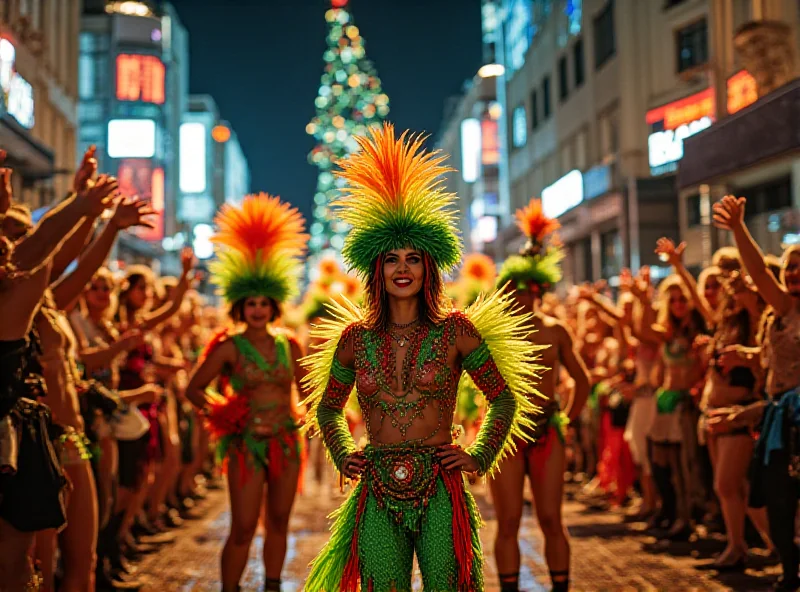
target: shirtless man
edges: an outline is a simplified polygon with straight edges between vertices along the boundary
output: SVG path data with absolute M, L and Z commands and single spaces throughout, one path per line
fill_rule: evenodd
M 519 590 L 520 555 L 518 537 L 523 508 L 523 495 L 525 476 L 530 479 L 538 521 L 545 539 L 545 556 L 549 568 L 554 592 L 569 590 L 570 547 L 561 514 L 565 460 L 563 433 L 567 421 L 578 418 L 589 394 L 589 374 L 576 349 L 571 332 L 561 321 L 545 315 L 539 310 L 543 294 L 561 277 L 557 262 L 547 258 L 560 257 L 551 246 L 547 251 L 542 243 L 546 233 L 528 233 L 527 228 L 542 227 L 533 223 L 528 225 L 521 222 L 520 226 L 531 239 L 523 255 L 511 257 L 500 273 L 500 283 L 511 290 L 522 314 L 532 312 L 530 341 L 532 345 L 549 344 L 542 352 L 541 363 L 547 369 L 542 373 L 539 389 L 544 398 L 537 398 L 536 402 L 544 411 L 534 417 L 535 427 L 532 434 L 535 443 L 520 443 L 516 453 L 503 461 L 490 483 L 498 524 L 494 549 L 502 592 L 510 592 Z M 562 367 L 574 382 L 573 394 L 562 414 L 556 394 Z M 530 220 L 532 216 L 541 216 L 532 203 L 517 218 Z M 548 278 L 546 270 L 556 270 Z

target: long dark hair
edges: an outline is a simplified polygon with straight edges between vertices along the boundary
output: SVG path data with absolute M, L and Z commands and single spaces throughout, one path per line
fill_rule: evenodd
M 424 269 L 423 286 L 418 295 L 420 320 L 432 325 L 437 325 L 443 322 L 452 307 L 446 294 L 443 279 L 433 259 L 427 252 L 421 251 L 421 255 Z M 388 295 L 385 289 L 385 279 L 383 268 L 386 254 L 382 254 L 377 257 L 366 282 L 365 301 L 367 312 L 365 320 L 365 327 L 371 330 L 378 330 L 385 329 L 388 324 Z

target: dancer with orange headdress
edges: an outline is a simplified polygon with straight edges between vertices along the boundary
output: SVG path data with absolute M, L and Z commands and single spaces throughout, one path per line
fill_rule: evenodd
M 520 556 L 518 538 L 523 506 L 523 490 L 526 476 L 530 479 L 538 521 L 545 539 L 545 554 L 555 592 L 568 590 L 570 551 L 567 536 L 561 517 L 565 459 L 564 432 L 567 422 L 578 417 L 589 393 L 588 371 L 574 346 L 573 338 L 565 323 L 541 313 L 540 307 L 544 294 L 553 289 L 561 277 L 560 263 L 563 257 L 560 246 L 552 241 L 548 246 L 545 241 L 560 225 L 544 214 L 540 200 L 533 200 L 516 214 L 518 226 L 529 240 L 520 254 L 509 257 L 500 269 L 498 283 L 512 295 L 521 312 L 527 314 L 526 325 L 534 342 L 551 344 L 542 354 L 542 362 L 546 368 L 539 387 L 546 400 L 542 405 L 544 412 L 531 418 L 535 425 L 529 436 L 533 443 L 521 443 L 517 452 L 503 461 L 490 483 L 498 524 L 495 553 L 502 592 L 513 592 L 519 589 Z M 562 366 L 574 382 L 573 394 L 563 414 L 556 393 Z
M 396 139 L 393 126 L 387 125 L 358 140 L 362 150 L 341 162 L 346 187 L 337 205 L 340 218 L 354 227 L 344 242 L 343 256 L 366 282 L 365 306 L 334 305 L 331 319 L 322 322 L 315 333 L 324 345 L 307 359 L 310 390 L 308 424 L 313 433 L 318 429 L 339 472 L 358 482 L 349 498 L 336 513 L 330 540 L 313 563 L 305 592 L 410 591 L 413 561 L 416 554 L 425 590 L 472 592 L 483 591 L 482 554 L 477 530 L 481 517 L 465 485 L 463 473 L 492 473 L 498 460 L 513 449 L 536 407 L 526 395 L 537 370 L 534 354 L 522 329 L 527 317 L 510 314 L 510 298 L 498 292 L 478 301 L 464 313 L 452 311 L 441 274 L 457 265 L 461 255 L 452 208 L 454 197 L 441 189 L 442 156 L 422 152 L 422 138 L 405 134 Z M 467 449 L 456 444 L 453 424 L 458 380 L 463 371 L 468 372 L 489 403 L 486 418 L 474 442 Z M 351 435 L 343 412 L 354 386 L 366 425 L 368 444 L 360 451 Z
M 217 262 L 212 267 L 213 280 L 230 306 L 230 317 L 240 329 L 219 332 L 206 347 L 186 389 L 186 398 L 206 413 L 209 429 L 218 440 L 218 456 L 226 463 L 231 506 L 231 530 L 221 555 L 222 592 L 238 590 L 260 514 L 262 503 L 266 501 L 266 537 L 264 545 L 265 590 L 280 590 L 280 579 L 287 546 L 288 521 L 301 475 L 305 452 L 292 393 L 293 384 L 300 388 L 302 351 L 296 339 L 271 326 L 281 313 L 281 305 L 293 296 L 302 272 L 301 255 L 308 237 L 303 233 L 304 223 L 298 211 L 274 197 L 262 194 L 246 197 L 239 208 L 225 204 L 215 220 L 220 232 L 212 239 L 219 246 Z M 216 380 L 219 394 L 204 391 Z

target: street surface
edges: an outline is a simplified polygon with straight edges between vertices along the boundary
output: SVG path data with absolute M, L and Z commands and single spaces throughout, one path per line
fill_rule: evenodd
M 745 574 L 721 574 L 701 568 L 725 545 L 720 536 L 705 538 L 698 543 L 673 543 L 668 549 L 658 544 L 655 539 L 641 532 L 642 524 L 626 525 L 622 512 L 591 512 L 578 502 L 566 502 L 565 515 L 572 542 L 573 591 L 643 590 L 654 591 L 768 590 L 778 571 L 774 563 L 766 561 L 762 553 L 754 555 Z M 226 495 L 223 491 L 212 491 L 200 505 L 203 515 L 176 530 L 177 540 L 157 554 L 147 557 L 139 566 L 140 578 L 148 583 L 143 592 L 194 592 L 219 591 L 218 562 L 229 520 Z M 327 540 L 328 514 L 341 503 L 343 496 L 336 488 L 310 483 L 305 493 L 298 497 L 292 520 L 288 554 L 284 574 L 283 592 L 299 592 L 307 574 L 307 565 Z M 520 587 L 527 592 L 542 592 L 549 589 L 542 540 L 530 508 L 526 508 L 521 539 L 523 562 Z M 492 552 L 492 541 L 496 525 L 485 488 L 479 484 L 474 491 L 486 522 L 482 535 L 486 555 L 486 592 L 497 592 L 498 587 Z M 263 580 L 261 557 L 263 539 L 259 531 L 251 551 L 251 557 L 242 582 L 242 591 L 260 591 Z M 415 590 L 422 590 L 417 576 Z

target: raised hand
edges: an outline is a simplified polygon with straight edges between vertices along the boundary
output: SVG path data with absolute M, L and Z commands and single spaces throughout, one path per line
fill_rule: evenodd
M 118 203 L 111 220 L 120 230 L 129 228 L 135 226 L 140 226 L 150 228 L 154 228 L 153 224 L 144 218 L 155 213 L 147 202 L 139 199 L 137 195 L 132 198 L 125 198 Z
M 13 191 L 11 181 L 12 169 L 4 166 L 5 161 L 7 157 L 7 152 L 0 149 L 0 203 L 1 209 L 8 208 L 13 200 Z M 0 211 L 0 214 L 5 213 L 4 211 Z
M 94 178 L 96 174 L 98 165 L 97 161 L 95 157 L 96 151 L 96 146 L 92 145 L 86 151 L 73 179 L 73 192 L 80 193 L 86 190 L 88 185 Z
M 664 237 L 657 240 L 657 245 L 655 252 L 672 265 L 672 266 L 677 267 L 682 264 L 683 254 L 687 246 L 685 242 L 682 242 L 676 247 L 674 243 L 671 239 Z
M 105 175 L 101 175 L 95 183 L 88 182 L 79 194 L 78 199 L 82 200 L 84 209 L 85 215 L 98 216 L 106 209 L 113 205 L 113 198 L 118 188 L 118 183 L 115 177 Z
M 732 231 L 744 225 L 744 218 L 746 198 L 727 195 L 718 202 L 713 205 L 713 220 L 716 227 Z
M 181 252 L 181 262 L 183 274 L 184 276 L 188 276 L 191 271 L 195 266 L 197 262 L 191 247 L 184 247 Z

